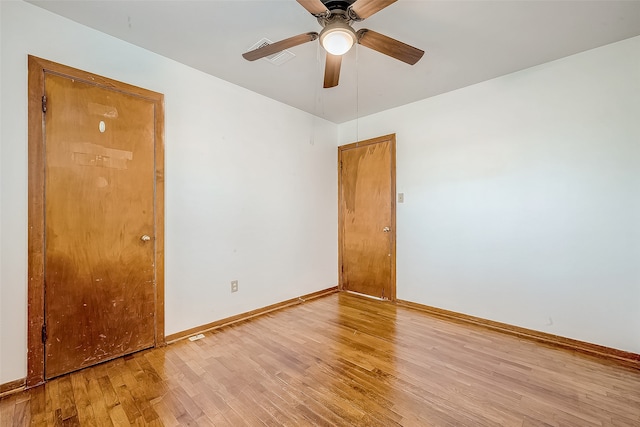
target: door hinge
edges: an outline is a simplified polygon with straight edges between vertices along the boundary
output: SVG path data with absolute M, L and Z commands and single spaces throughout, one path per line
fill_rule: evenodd
M 42 112 L 45 113 L 46 113 L 47 109 L 47 97 L 48 96 L 44 95 L 42 97 Z
M 46 324 L 43 324 L 42 326 L 41 335 L 43 345 L 45 342 L 46 344 L 47 337 L 47 333 Z

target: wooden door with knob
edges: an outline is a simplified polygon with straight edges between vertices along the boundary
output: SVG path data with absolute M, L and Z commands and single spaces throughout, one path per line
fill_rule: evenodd
M 338 155 L 339 167 L 339 262 L 340 289 L 385 299 L 394 300 L 396 296 L 395 291 L 395 134 L 339 147 Z
M 101 84 L 84 75 L 49 72 L 45 69 L 43 73 L 44 93 L 43 97 L 44 235 L 44 323 L 42 333 L 44 348 L 44 378 L 48 379 L 91 365 L 154 346 L 157 340 L 158 312 L 157 250 L 155 238 L 157 233 L 157 170 L 157 115 L 162 113 L 157 99 L 148 99 L 138 91 L 128 92 L 121 87 Z

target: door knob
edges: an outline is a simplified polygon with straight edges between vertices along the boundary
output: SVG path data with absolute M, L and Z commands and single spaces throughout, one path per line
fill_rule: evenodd
M 388 233 L 386 232 L 390 232 L 390 227 L 384 227 L 383 230 L 383 232 Z
M 139 238 L 144 242 L 146 242 L 151 240 L 151 237 L 147 235 L 143 235 Z

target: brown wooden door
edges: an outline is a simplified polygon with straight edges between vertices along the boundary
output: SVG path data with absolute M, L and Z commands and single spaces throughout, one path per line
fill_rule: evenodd
M 360 293 L 391 300 L 395 300 L 395 134 L 383 137 L 339 147 L 339 166 L 340 282 L 341 289 Z
M 47 338 L 45 345 L 45 377 L 50 378 L 132 352 L 153 346 L 155 341 L 154 194 L 154 103 L 141 97 L 47 72 L 44 81 L 47 109 L 45 116 L 45 213 L 45 321 Z

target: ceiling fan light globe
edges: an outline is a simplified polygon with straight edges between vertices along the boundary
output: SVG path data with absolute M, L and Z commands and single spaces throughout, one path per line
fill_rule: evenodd
M 321 35 L 321 39 L 320 41 L 323 47 L 329 54 L 336 55 L 342 55 L 348 52 L 354 44 L 355 40 L 353 33 L 345 29 L 337 28 L 332 30 L 328 31 Z

